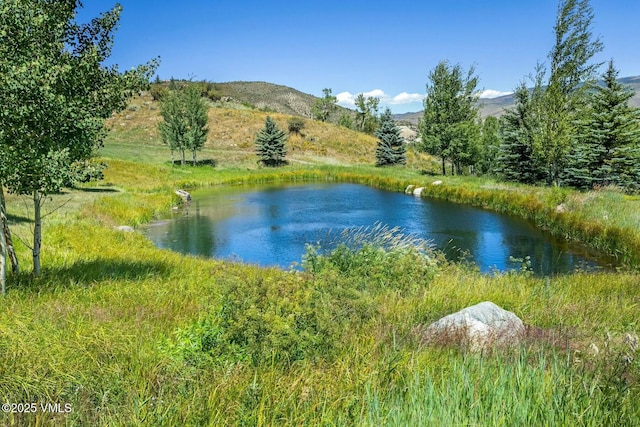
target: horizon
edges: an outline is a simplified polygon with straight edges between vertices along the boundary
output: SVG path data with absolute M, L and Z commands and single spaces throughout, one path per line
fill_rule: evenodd
M 179 78 L 221 82 L 232 81 L 261 81 L 287 86 L 320 98 L 323 88 L 330 88 L 342 106 L 351 107 L 354 98 L 358 93 L 381 98 L 380 108 L 389 107 L 394 114 L 421 111 L 429 73 L 442 59 L 466 69 L 474 65 L 479 81 L 478 89 L 485 97 L 509 94 L 533 72 L 537 62 L 546 62 L 548 52 L 553 47 L 553 32 L 558 2 L 554 0 L 526 1 L 515 4 L 506 0 L 493 0 L 481 3 L 469 0 L 441 3 L 411 1 L 402 5 L 374 4 L 358 0 L 345 4 L 332 1 L 292 4 L 279 0 L 267 4 L 253 0 L 247 0 L 230 3 L 200 1 L 181 3 L 164 0 L 120 0 L 123 10 L 112 53 L 107 65 L 118 65 L 121 72 L 160 55 L 161 61 L 156 74 L 162 79 Z M 591 0 L 594 17 L 592 31 L 604 44 L 604 49 L 593 61 L 597 63 L 613 59 L 621 77 L 640 75 L 640 61 L 628 41 L 640 38 L 640 28 L 633 19 L 640 15 L 640 4 L 619 0 Z M 94 0 L 78 11 L 78 21 L 85 22 L 114 6 L 114 1 Z

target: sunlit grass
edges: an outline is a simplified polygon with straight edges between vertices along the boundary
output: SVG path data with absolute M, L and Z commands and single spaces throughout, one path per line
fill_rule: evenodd
M 221 160 L 217 166 L 171 166 L 167 150 L 154 139 L 156 111 L 141 103 L 128 120 L 140 128 L 108 141 L 102 156 L 109 166 L 104 181 L 52 196 L 46 206 L 42 277 L 29 276 L 30 206 L 20 197 L 8 196 L 9 216 L 16 234 L 23 275 L 9 278 L 9 291 L 0 303 L 0 402 L 71 403 L 73 413 L 0 414 L 2 425 L 399 425 L 640 425 L 640 355 L 632 340 L 639 334 L 640 276 L 631 269 L 617 272 L 583 273 L 544 278 L 516 272 L 483 276 L 474 267 L 447 263 L 427 245 L 387 227 L 351 230 L 325 247 L 308 248 L 302 271 L 284 271 L 181 255 L 158 249 L 140 234 L 114 230 L 117 225 L 135 226 L 164 215 L 179 201 L 174 191 L 205 186 L 318 181 L 359 183 L 400 192 L 409 184 L 426 187 L 423 195 L 471 204 L 527 218 L 557 235 L 579 239 L 607 251 L 616 251 L 628 267 L 638 266 L 638 200 L 609 189 L 585 193 L 563 189 L 520 186 L 482 178 L 424 176 L 420 168 L 372 168 L 356 151 L 333 155 L 343 140 L 328 144 L 323 154 L 300 138 L 299 162 L 280 169 L 257 168 L 249 151 L 207 147 L 202 157 Z M 442 316 L 487 299 L 519 315 L 527 326 L 527 340 L 515 349 L 474 355 L 450 342 L 426 347 L 420 331 Z M 259 124 L 265 114 L 250 111 L 244 116 L 229 112 L 227 133 L 244 120 Z M 322 125 L 308 124 L 307 133 L 330 140 Z

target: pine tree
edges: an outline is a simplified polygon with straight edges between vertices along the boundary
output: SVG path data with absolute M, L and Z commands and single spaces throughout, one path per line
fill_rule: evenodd
M 629 100 L 633 97 L 634 91 L 617 81 L 618 72 L 610 60 L 608 68 L 603 76 L 604 86 L 596 87 L 591 99 L 591 105 L 582 119 L 577 122 L 578 131 L 575 144 L 569 157 L 569 167 L 566 171 L 564 180 L 567 184 L 582 188 L 613 184 L 632 189 L 637 187 L 640 183 L 637 170 L 640 157 L 640 110 L 628 105 Z
M 270 167 L 277 167 L 285 164 L 286 148 L 285 149 L 286 136 L 285 132 L 279 129 L 274 121 L 268 116 L 265 122 L 265 127 L 257 133 L 255 141 L 256 147 L 260 162 L 264 165 Z
M 516 101 L 515 108 L 509 110 L 502 116 L 499 131 L 502 142 L 500 146 L 499 165 L 499 172 L 506 180 L 531 184 L 538 182 L 544 175 L 540 162 L 535 150 L 536 142 L 536 136 L 539 135 L 540 122 L 536 112 L 536 104 L 540 90 L 539 83 L 533 93 L 529 92 L 524 82 L 516 90 L 514 94 Z
M 389 166 L 399 164 L 406 164 L 406 148 L 404 139 L 401 135 L 399 129 L 396 125 L 389 108 L 387 108 L 381 117 L 380 124 L 374 135 L 379 139 L 376 151 L 376 166 Z

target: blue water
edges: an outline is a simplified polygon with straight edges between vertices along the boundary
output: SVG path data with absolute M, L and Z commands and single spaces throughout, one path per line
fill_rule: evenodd
M 153 224 L 145 230 L 146 235 L 159 247 L 183 253 L 230 259 L 267 266 L 273 265 L 288 268 L 294 263 L 300 263 L 307 244 L 326 240 L 328 234 L 335 236 L 344 229 L 373 226 L 377 223 L 400 228 L 403 233 L 430 240 L 451 259 L 467 258 L 476 263 L 482 271 L 503 271 L 519 267 L 519 263 L 510 259 L 530 257 L 531 267 L 536 274 L 547 275 L 572 272 L 577 269 L 594 269 L 606 263 L 583 249 L 552 238 L 525 221 L 480 209 L 439 200 L 426 199 L 354 184 L 310 184 L 255 188 L 235 187 L 194 192 L 191 204 L 174 219 Z

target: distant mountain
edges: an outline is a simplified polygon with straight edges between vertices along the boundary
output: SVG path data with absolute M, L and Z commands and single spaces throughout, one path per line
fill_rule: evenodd
M 231 98 L 237 102 L 249 104 L 259 109 L 269 110 L 285 114 L 300 116 L 310 118 L 312 117 L 313 106 L 318 98 L 312 95 L 304 93 L 290 87 L 264 82 L 254 82 L 234 81 L 236 82 L 215 83 L 215 89 L 223 97 Z M 338 106 L 338 110 L 331 115 L 330 120 L 336 122 L 343 113 L 353 114 L 354 111 Z
M 512 94 L 490 99 L 479 99 L 481 117 L 486 117 L 491 115 L 495 116 L 499 116 L 503 114 L 505 109 L 513 108 L 515 104 L 515 100 Z M 636 107 L 640 107 L 640 76 L 634 76 L 617 79 L 619 82 L 630 87 L 635 93 L 629 104 Z M 394 115 L 395 120 L 400 121 L 408 122 L 415 125 L 423 116 L 423 111 Z M 603 82 L 598 83 L 603 84 Z

